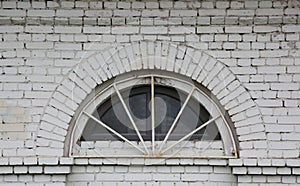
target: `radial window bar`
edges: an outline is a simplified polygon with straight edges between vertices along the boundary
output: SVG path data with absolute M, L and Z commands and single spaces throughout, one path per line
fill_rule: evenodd
M 130 121 L 132 124 L 137 134 L 145 149 L 145 154 L 149 154 L 148 148 L 147 147 L 137 127 L 134 121 L 132 116 L 129 111 L 125 103 L 124 99 L 123 99 L 121 94 L 116 85 L 115 83 L 114 85 L 113 85 L 116 92 L 124 108 L 126 113 L 130 120 Z M 120 133 L 119 135 L 121 135 Z

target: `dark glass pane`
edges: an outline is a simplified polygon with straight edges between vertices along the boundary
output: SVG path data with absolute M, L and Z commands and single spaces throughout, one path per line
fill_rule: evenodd
M 150 112 L 148 107 L 147 107 L 148 102 L 146 93 L 142 93 L 138 94 L 130 96 L 129 101 L 129 106 L 130 110 L 133 115 L 134 116 L 138 119 L 143 119 L 147 118 L 147 114 L 151 113 Z M 127 102 L 128 98 L 127 100 L 124 102 Z
M 160 141 L 164 139 L 187 96 L 177 91 L 176 89 L 168 87 L 156 86 L 155 89 L 155 135 L 156 141 Z M 134 87 L 133 89 L 122 92 L 122 95 L 127 106 L 142 136 L 145 141 L 151 141 L 151 91 L 149 86 L 141 86 L 139 87 Z M 112 97 L 99 106 L 97 110 L 93 115 L 115 130 L 128 139 L 134 141 L 140 141 L 121 103 L 117 97 L 114 94 Z M 208 120 L 210 116 L 206 109 L 194 99 L 190 99 L 180 118 L 170 136 L 168 140 L 178 140 L 187 134 L 200 126 Z M 113 140 L 120 140 L 117 136 L 106 130 L 105 128 L 94 122 L 90 118 L 83 133 L 82 140 L 92 141 Z M 209 140 L 220 139 L 220 136 L 214 123 L 208 126 L 202 129 L 190 137 L 189 140 L 199 140 L 204 139 Z
M 155 123 L 156 127 L 155 130 L 156 136 L 156 140 L 160 141 L 164 139 L 171 126 L 177 115 L 181 107 L 181 104 L 179 100 L 179 97 L 176 91 L 171 89 L 169 93 L 174 97 L 169 96 L 171 95 L 166 95 L 160 92 L 162 92 L 162 91 L 158 89 L 156 94 L 155 94 L 159 101 L 157 102 L 161 102 L 165 104 L 155 104 Z M 162 107 L 159 106 L 163 105 L 162 106 Z

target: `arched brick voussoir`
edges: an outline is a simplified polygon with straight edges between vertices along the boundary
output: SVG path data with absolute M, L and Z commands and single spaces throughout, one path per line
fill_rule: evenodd
M 55 91 L 47 106 L 55 108 L 59 112 L 66 114 L 66 118 L 72 117 L 80 105 L 93 90 L 97 86 L 114 77 L 127 72 L 146 69 L 154 69 L 168 71 L 180 74 L 189 77 L 210 90 L 212 95 L 216 97 L 222 106 L 229 114 L 236 128 L 251 127 L 254 129 L 257 124 L 257 130 L 249 130 L 248 133 L 241 129 L 236 131 L 239 139 L 243 140 L 247 140 L 249 135 L 255 135 L 257 141 L 265 139 L 265 135 L 264 126 L 261 121 L 261 116 L 259 110 L 247 91 L 233 73 L 221 62 L 217 60 L 205 52 L 194 48 L 169 42 L 153 42 L 141 41 L 141 42 L 121 44 L 112 46 L 110 49 L 100 52 L 91 56 L 77 65 L 65 78 Z M 55 128 L 47 132 L 41 127 L 38 136 L 39 140 L 44 139 L 49 142 L 40 146 L 43 147 L 51 146 L 51 139 L 55 145 L 56 141 L 48 136 L 49 132 L 53 132 L 65 138 L 66 136 L 65 131 L 56 129 L 65 129 L 69 124 L 64 120 L 63 128 L 59 122 L 48 118 L 49 113 L 45 113 L 41 120 L 50 124 Z M 53 152 L 59 152 L 56 156 L 60 156 L 60 149 Z M 43 155 L 43 151 L 39 151 L 39 155 Z

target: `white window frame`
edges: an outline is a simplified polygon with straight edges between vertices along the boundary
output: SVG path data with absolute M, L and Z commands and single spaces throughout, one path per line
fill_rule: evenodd
M 234 134 L 230 126 L 228 119 L 224 110 L 219 108 L 219 105 L 193 81 L 190 79 L 176 74 L 158 71 L 150 71 L 142 72 L 135 72 L 118 76 L 113 82 L 105 86 L 101 86 L 100 90 L 96 90 L 90 96 L 74 118 L 74 125 L 71 133 L 69 147 L 68 151 L 70 156 L 77 156 L 72 154 L 74 146 L 80 138 L 89 118 L 92 119 L 122 139 L 140 152 L 136 157 L 164 157 L 164 153 L 172 148 L 177 144 L 183 141 L 198 131 L 214 121 L 218 129 L 222 139 L 224 150 L 225 155 L 220 158 L 228 158 L 237 157 L 237 146 L 236 146 Z M 160 85 L 172 86 L 174 88 L 186 93 L 188 95 L 164 140 L 157 142 L 155 141 L 154 112 L 154 93 L 155 85 L 154 78 L 158 78 L 161 80 Z M 141 84 L 142 85 L 146 83 L 141 80 L 146 78 L 150 81 L 146 82 L 151 85 L 152 133 L 152 142 L 151 147 L 147 146 L 140 133 L 128 109 L 120 92 L 121 91 L 126 88 Z M 91 115 L 96 109 L 96 108 L 109 98 L 113 93 L 117 94 L 142 144 L 142 147 L 135 144 L 136 143 L 127 139 L 104 123 Z M 164 148 L 165 143 L 166 143 L 182 112 L 188 101 L 192 97 L 204 106 L 211 116 L 211 119 L 182 138 L 178 142 Z M 118 157 L 118 155 L 110 155 L 110 157 Z

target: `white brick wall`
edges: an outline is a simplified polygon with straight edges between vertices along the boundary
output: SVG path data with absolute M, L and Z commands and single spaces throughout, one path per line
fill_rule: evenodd
M 205 185 L 209 184 L 214 185 L 218 184 L 227 185 L 236 185 L 237 180 L 231 173 L 231 169 L 227 167 L 217 166 L 199 166 L 195 165 L 175 166 L 157 166 L 153 165 L 149 166 L 145 166 L 137 165 L 133 167 L 129 166 L 124 166 L 120 167 L 118 166 L 111 165 L 109 166 L 102 166 L 102 168 L 95 167 L 91 167 L 77 166 L 72 168 L 73 173 L 67 178 L 70 184 L 80 183 L 82 184 L 97 185 L 101 184 L 106 185 L 106 184 L 111 185 L 127 185 L 125 184 L 140 185 L 148 184 L 152 185 L 156 184 L 161 185 Z
M 52 174 L 54 169 L 61 170 L 61 174 L 68 174 L 69 168 L 33 166 L 24 168 L 17 158 L 26 157 L 22 163 L 37 165 L 39 161 L 35 161 L 36 156 L 62 156 L 70 120 L 88 93 L 97 85 L 118 74 L 141 68 L 159 68 L 178 72 L 199 81 L 213 93 L 229 113 L 234 124 L 239 142 L 241 165 L 228 164 L 233 167 L 233 174 L 238 174 L 237 181 L 242 185 L 280 185 L 299 185 L 299 165 L 286 160 L 299 158 L 300 148 L 299 106 L 300 84 L 300 17 L 299 2 L 294 0 L 280 1 L 214 1 L 207 1 L 104 2 L 96 1 L 27 2 L 5 1 L 0 3 L 0 158 L 0 175 L 0 185 L 32 185 L 36 182 L 49 186 L 65 185 L 67 177 L 59 175 L 55 176 L 32 175 L 46 173 Z M 140 182 L 132 181 L 132 185 L 146 184 L 155 185 L 154 180 L 160 180 L 159 186 L 171 184 L 168 179 L 180 179 L 175 185 L 201 185 L 204 179 L 217 183 L 236 179 L 230 175 L 230 168 L 222 171 L 207 164 L 210 174 L 196 175 L 185 167 L 171 166 L 170 170 L 177 170 L 174 175 L 167 171 L 160 174 L 136 172 L 129 166 L 127 172 L 132 174 L 119 173 L 117 178 L 125 182 L 118 185 L 126 185 L 126 178 L 130 179 L 130 175 L 138 174 L 145 175 L 145 179 Z M 165 61 L 149 60 L 149 64 L 132 63 L 140 57 L 135 47 L 140 47 L 142 56 L 160 56 L 172 58 L 172 64 Z M 97 170 L 109 181 L 111 172 L 104 172 L 110 170 L 117 172 L 120 167 L 116 166 Z M 91 179 L 77 184 L 101 184 L 101 176 L 92 174 Z M 119 49 L 116 55 L 111 60 L 105 60 L 108 50 L 115 47 Z M 82 172 L 76 172 L 76 168 L 72 168 L 73 175 L 69 175 L 70 185 L 77 185 L 73 179 Z M 155 170 L 168 170 L 169 166 L 154 167 Z M 146 45 L 132 44 L 140 41 L 147 41 Z M 218 180 L 217 174 L 225 175 L 223 180 Z M 248 158 L 252 159 L 261 158 L 254 164 Z M 190 54 L 191 49 L 202 55 Z M 103 182 L 103 185 L 110 184 L 118 184 L 115 182 Z M 193 179 L 200 179 L 197 183 L 188 182 Z M 87 166 L 81 168 L 89 174 Z M 75 70 L 77 64 L 84 66 Z M 74 77 L 70 72 L 76 72 L 75 82 Z M 206 58 L 201 54 L 210 54 Z M 166 160 L 178 164 L 175 160 Z M 9 174 L 20 174 L 15 177 Z

